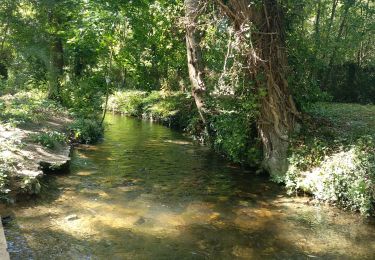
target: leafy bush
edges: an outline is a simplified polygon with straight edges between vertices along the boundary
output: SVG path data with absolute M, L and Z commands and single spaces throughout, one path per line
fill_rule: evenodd
M 100 75 L 94 75 L 91 77 L 85 77 L 65 82 L 63 86 L 62 93 L 62 101 L 65 106 L 68 107 L 70 112 L 76 117 L 94 118 L 100 114 L 103 96 L 104 96 L 103 90 L 106 89 L 104 80 L 104 76 Z
M 309 112 L 310 120 L 306 120 L 301 132 L 292 142 L 289 159 L 290 165 L 285 180 L 286 185 L 290 193 L 302 191 L 312 194 L 318 199 L 331 202 L 352 210 L 357 210 L 364 214 L 374 213 L 375 191 L 375 131 L 373 116 L 375 112 L 375 106 L 363 106 L 355 104 L 336 104 L 320 103 L 312 106 Z
M 362 214 L 367 214 L 373 210 L 375 199 L 375 144 L 372 137 L 368 136 L 358 140 L 357 144 L 353 145 L 347 150 L 337 151 L 331 155 L 324 157 L 318 165 L 309 169 L 304 170 L 300 165 L 306 165 L 304 157 L 297 154 L 292 155 L 290 159 L 290 166 L 286 176 L 286 185 L 290 193 L 299 190 L 305 191 L 314 195 L 317 199 L 332 202 L 353 210 L 359 210 Z
M 76 142 L 83 143 L 94 143 L 99 140 L 102 135 L 103 131 L 103 127 L 98 120 L 85 118 L 77 118 L 69 127 L 69 129 L 72 133 L 72 137 Z
M 111 110 L 115 112 L 126 114 L 134 116 L 141 116 L 142 114 L 143 102 L 147 95 L 147 92 L 139 91 L 118 91 L 111 95 L 108 101 L 108 110 Z
M 189 124 L 191 120 L 196 114 L 195 108 L 191 96 L 181 92 L 153 91 L 149 93 L 141 91 L 118 91 L 109 97 L 108 110 L 112 110 L 114 112 L 145 118 L 160 122 L 167 125 L 182 129 L 185 129 Z
M 231 160 L 238 163 L 255 164 L 259 164 L 261 157 L 261 149 L 256 138 L 256 131 L 250 127 L 243 127 L 250 124 L 245 114 L 235 113 L 224 113 L 215 117 L 212 124 L 214 128 L 215 134 L 213 141 L 215 150 L 227 156 Z
M 31 136 L 30 136 L 33 141 L 38 143 L 48 148 L 52 149 L 56 147 L 60 144 L 62 144 L 66 142 L 66 138 L 67 139 L 65 134 L 55 131 L 49 131 L 51 132 L 47 132 L 35 134 Z

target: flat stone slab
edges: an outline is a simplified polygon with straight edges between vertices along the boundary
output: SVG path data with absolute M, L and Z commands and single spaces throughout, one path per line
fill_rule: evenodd
M 32 194 L 40 192 L 40 186 L 38 180 L 45 173 L 56 171 L 65 170 L 69 167 L 71 146 L 66 143 L 60 144 L 53 149 L 49 149 L 35 142 L 29 138 L 30 135 L 37 134 L 47 131 L 55 131 L 64 132 L 69 121 L 58 121 L 55 119 L 56 122 L 60 122 L 60 124 L 52 124 L 48 121 L 35 125 L 30 123 L 27 127 L 15 127 L 8 124 L 0 124 L 0 163 L 9 163 L 4 166 L 11 170 L 8 175 L 10 182 L 10 197 L 14 197 L 20 193 L 26 192 Z M 25 179 L 29 186 L 25 189 Z

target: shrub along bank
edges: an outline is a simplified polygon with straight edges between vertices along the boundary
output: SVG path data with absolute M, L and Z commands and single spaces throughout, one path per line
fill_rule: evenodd
M 290 166 L 284 181 L 290 193 L 301 191 L 313 194 L 315 198 L 333 203 L 352 210 L 359 211 L 363 214 L 373 214 L 375 198 L 375 106 L 371 105 L 327 103 L 318 103 L 309 108 L 300 134 L 294 138 L 289 158 Z
M 319 200 L 326 201 L 365 214 L 370 214 L 374 212 L 375 191 L 375 106 L 368 106 L 352 104 L 317 103 L 308 108 L 304 116 L 301 131 L 292 138 L 289 156 L 290 166 L 285 178 L 273 180 L 280 183 L 285 183 L 290 194 L 302 191 L 312 195 Z M 180 92 L 167 92 L 117 91 L 109 99 L 109 110 L 118 113 L 155 120 L 172 127 L 176 127 L 196 137 L 202 137 L 202 129 L 199 125 L 198 117 L 191 95 Z M 241 109 L 247 101 L 227 99 L 221 102 L 221 109 L 210 117 L 210 142 L 217 151 L 235 162 L 254 166 L 259 165 L 261 154 L 261 147 L 256 137 L 256 131 L 251 123 L 256 114 L 251 112 L 257 108 Z M 238 106 L 237 112 L 225 110 L 225 103 L 230 103 L 228 107 Z
M 156 91 L 150 92 L 138 91 L 118 91 L 109 97 L 108 106 L 109 111 L 152 120 L 174 128 L 183 129 L 191 128 L 194 121 L 197 117 L 197 113 L 191 96 L 182 92 L 170 92 Z

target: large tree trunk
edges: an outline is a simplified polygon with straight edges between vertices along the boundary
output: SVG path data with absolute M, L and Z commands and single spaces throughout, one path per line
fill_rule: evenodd
M 18 4 L 13 2 L 9 1 L 4 3 L 6 7 L 5 10 L 4 15 L 5 13 L 5 20 L 4 18 L 3 23 L 0 27 L 1 28 L 0 33 L 0 39 L 1 37 L 0 46 L 0 79 L 2 78 L 6 80 L 7 78 L 8 80 L 8 67 L 9 57 L 10 59 L 9 51 L 6 50 L 6 43 L 10 34 L 10 25 L 11 21 L 12 13 L 16 8 Z
M 204 71 L 202 60 L 202 55 L 200 45 L 200 40 L 199 31 L 197 28 L 197 21 L 199 14 L 203 1 L 199 0 L 185 0 L 186 26 L 186 42 L 187 48 L 188 68 L 191 85 L 192 97 L 193 95 L 201 120 L 206 127 L 205 106 L 205 102 L 204 96 L 206 92 L 205 84 L 203 79 Z
M 50 35 L 50 47 L 49 54 L 50 58 L 49 71 L 49 90 L 48 97 L 54 100 L 61 101 L 61 82 L 64 70 L 64 52 L 63 39 L 58 34 L 58 32 L 61 27 L 61 22 L 58 15 L 57 15 L 55 10 L 56 6 L 53 8 L 47 10 L 48 12 L 48 19 L 49 25 L 53 31 Z
M 63 75 L 64 59 L 64 52 L 62 39 L 58 37 L 54 37 L 51 44 L 50 51 L 50 79 L 49 98 L 60 101 L 61 99 L 61 84 L 60 82 Z
M 335 16 L 336 12 L 337 4 L 338 4 L 338 0 L 332 0 L 332 4 L 331 13 L 329 21 L 328 29 L 327 33 L 327 37 L 329 37 Z M 328 39 L 327 42 L 328 44 Z
M 279 7 L 277 0 L 265 0 L 260 4 L 254 4 L 249 0 L 230 0 L 225 3 L 221 0 L 216 0 L 224 12 L 233 23 L 236 32 L 243 44 L 243 51 L 246 55 L 248 72 L 253 80 L 256 88 L 260 95 L 260 111 L 257 126 L 263 145 L 264 158 L 263 162 L 263 166 L 271 175 L 276 180 L 282 181 L 288 167 L 287 154 L 290 134 L 294 130 L 296 118 L 298 114 L 293 100 L 289 93 L 286 77 L 287 60 L 283 34 L 282 12 Z M 266 90 L 266 96 L 261 95 L 262 90 Z
M 321 0 L 318 0 L 317 3 L 316 19 L 315 22 L 315 54 L 319 48 L 320 44 L 320 26 L 321 8 L 321 4 L 322 6 Z

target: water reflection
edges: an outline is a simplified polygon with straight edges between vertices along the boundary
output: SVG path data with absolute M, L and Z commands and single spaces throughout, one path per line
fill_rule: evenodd
M 193 145 L 190 140 L 178 133 L 158 125 L 117 116 L 108 116 L 107 121 L 111 124 L 102 143 L 95 146 L 83 146 L 75 150 L 71 168 L 71 174 L 48 179 L 48 186 L 42 199 L 26 203 L 16 208 L 10 208 L 16 219 L 6 228 L 12 259 L 53 259 L 245 259 L 291 259 L 324 258 L 343 259 L 348 258 L 371 259 L 375 250 L 375 226 L 372 220 L 364 220 L 357 216 L 322 206 L 309 205 L 309 198 L 291 198 L 285 195 L 280 187 L 231 165 L 204 147 Z M 21 237 L 26 242 L 17 244 Z

